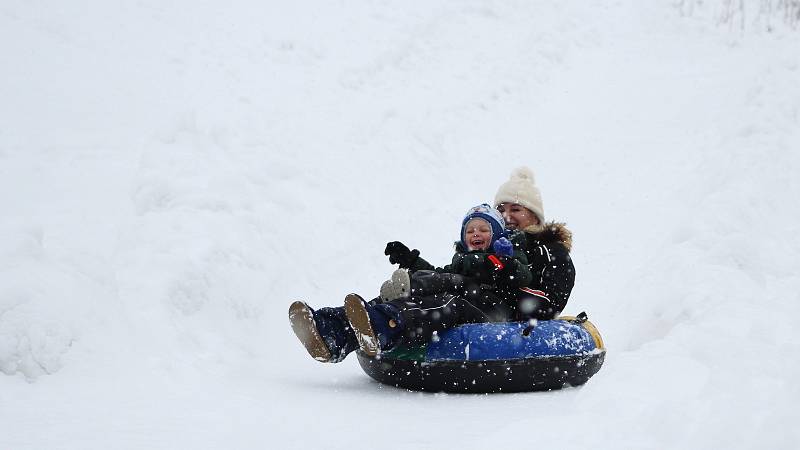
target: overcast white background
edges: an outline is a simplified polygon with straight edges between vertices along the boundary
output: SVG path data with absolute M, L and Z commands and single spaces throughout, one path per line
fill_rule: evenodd
M 744 1 L 744 10 L 724 2 L 442 1 L 381 2 L 37 1 L 4 0 L 0 6 L 0 424 L 0 449 L 28 449 L 499 448 L 791 448 L 796 445 L 800 341 L 795 320 L 800 314 L 798 174 L 800 163 L 800 30 L 784 16 L 787 1 Z M 401 240 L 438 265 L 448 261 L 463 213 L 474 204 L 491 200 L 498 186 L 520 164 L 534 169 L 549 219 L 565 221 L 573 232 L 577 283 L 565 312 L 587 311 L 604 336 L 608 352 L 603 369 L 583 387 L 545 393 L 494 395 L 423 394 L 379 385 L 362 373 L 354 357 L 338 365 L 321 364 L 308 357 L 287 324 L 289 302 L 302 298 L 314 306 L 339 305 L 350 291 L 373 297 L 392 269 L 382 252 L 386 241 Z

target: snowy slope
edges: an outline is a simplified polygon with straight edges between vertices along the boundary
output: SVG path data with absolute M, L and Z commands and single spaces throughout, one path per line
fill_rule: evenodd
M 800 101 L 800 33 L 775 1 L 745 2 L 747 10 L 731 9 L 730 2 L 367 2 L 231 2 L 223 9 L 213 2 L 60 2 L 6 0 L 0 7 L 0 49 L 5 56 L 0 81 L 0 405 L 0 449 L 349 448 L 478 448 L 529 445 L 563 448 L 795 448 L 800 344 L 793 320 L 800 312 L 799 241 Z M 316 306 L 340 304 L 348 291 L 372 296 L 391 269 L 381 251 L 388 240 L 403 240 L 434 262 L 447 260 L 463 211 L 477 202 L 489 201 L 513 167 L 525 164 L 535 169 L 549 218 L 566 221 L 575 234 L 576 286 L 566 312 L 588 311 L 610 349 L 603 369 L 585 386 L 560 392 L 479 396 L 412 393 L 375 384 L 361 372 L 354 357 L 336 366 L 309 359 L 287 325 L 286 308 L 299 297 Z

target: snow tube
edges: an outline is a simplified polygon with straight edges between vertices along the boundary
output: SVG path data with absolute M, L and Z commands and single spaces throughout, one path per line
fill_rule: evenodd
M 363 370 L 372 378 L 382 383 L 406 389 L 439 392 L 483 393 L 536 391 L 560 389 L 567 385 L 574 386 L 583 384 L 601 368 L 605 355 L 605 349 L 600 334 L 583 313 L 577 317 L 561 317 L 555 320 L 541 321 L 533 325 L 523 322 L 468 324 L 442 332 L 437 339 L 425 346 L 412 348 L 400 347 L 372 358 L 359 351 L 358 360 Z

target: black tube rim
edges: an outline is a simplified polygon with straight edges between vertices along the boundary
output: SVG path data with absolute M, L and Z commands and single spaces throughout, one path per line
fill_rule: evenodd
M 392 358 L 388 356 L 370 357 L 360 351 L 356 354 L 362 369 L 371 377 L 379 382 L 396 387 L 418 391 L 476 393 L 543 391 L 581 385 L 598 372 L 604 361 L 606 350 L 600 349 L 589 353 L 565 356 L 553 356 L 498 360 L 470 361 L 453 360 L 431 361 L 417 361 Z

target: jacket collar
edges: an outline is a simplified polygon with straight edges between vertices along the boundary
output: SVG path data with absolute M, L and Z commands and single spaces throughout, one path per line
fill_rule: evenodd
M 558 242 L 565 246 L 567 251 L 571 251 L 572 245 L 572 232 L 566 228 L 566 223 L 554 222 L 547 222 L 542 225 L 531 225 L 522 230 L 529 235 L 534 235 L 528 237 L 543 242 Z

